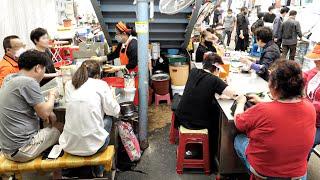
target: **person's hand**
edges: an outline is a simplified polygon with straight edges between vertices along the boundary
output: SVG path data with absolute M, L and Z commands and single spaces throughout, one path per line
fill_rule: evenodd
M 240 33 L 239 38 L 244 39 L 244 35 L 242 33 L 241 35 Z
M 256 104 L 264 101 L 257 95 L 255 94 L 250 94 L 248 95 L 247 95 L 249 100 L 247 100 Z
M 62 72 L 62 70 L 61 72 L 60 70 L 56 72 L 56 76 L 59 77 L 63 75 Z
M 240 62 L 244 64 L 248 65 L 252 63 L 248 58 L 244 57 L 240 57 Z
M 56 99 L 60 96 L 59 95 L 57 88 L 55 88 L 49 92 L 49 98 L 51 97 L 55 97 L 53 98 Z
M 243 95 L 240 95 L 236 98 L 237 104 L 245 104 L 247 102 L 247 98 Z

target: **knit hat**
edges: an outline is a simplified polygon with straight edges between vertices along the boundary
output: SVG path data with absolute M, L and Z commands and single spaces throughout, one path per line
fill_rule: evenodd
M 320 42 L 316 44 L 312 52 L 308 53 L 305 57 L 307 59 L 313 60 L 316 61 L 320 60 Z

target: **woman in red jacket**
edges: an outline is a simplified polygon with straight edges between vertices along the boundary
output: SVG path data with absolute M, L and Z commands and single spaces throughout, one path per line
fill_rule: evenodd
M 314 147 L 319 144 L 320 144 L 320 43 L 318 43 L 314 48 L 313 52 L 310 53 L 306 55 L 306 58 L 314 61 L 316 67 L 304 73 L 304 77 L 306 86 L 306 95 L 308 99 L 312 102 L 316 110 L 317 118 L 316 125 L 317 129 L 316 134 L 314 145 L 313 147 Z

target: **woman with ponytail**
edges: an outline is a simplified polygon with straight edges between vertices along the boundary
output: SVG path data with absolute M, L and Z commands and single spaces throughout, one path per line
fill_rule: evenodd
M 70 154 L 81 156 L 90 156 L 105 149 L 110 141 L 109 135 L 112 125 L 112 120 L 111 116 L 117 117 L 120 111 L 120 107 L 107 83 L 99 79 L 100 78 L 101 70 L 98 62 L 91 60 L 86 60 L 76 72 L 72 80 L 66 83 L 66 109 L 65 124 L 63 132 L 60 137 L 59 142 L 63 149 Z

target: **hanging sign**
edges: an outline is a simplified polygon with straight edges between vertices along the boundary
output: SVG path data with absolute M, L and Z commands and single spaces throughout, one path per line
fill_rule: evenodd
M 148 21 L 139 21 L 141 22 L 137 21 L 139 22 L 135 22 L 135 28 L 137 33 L 139 34 L 143 34 L 148 33 L 149 29 L 149 26 Z

